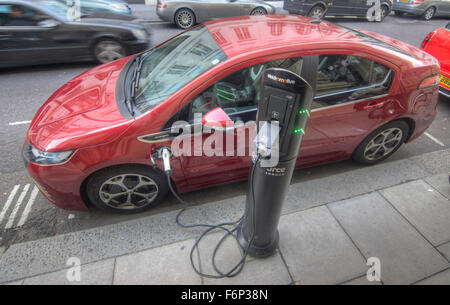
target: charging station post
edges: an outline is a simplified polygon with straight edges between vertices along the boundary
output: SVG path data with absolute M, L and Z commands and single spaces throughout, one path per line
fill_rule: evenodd
M 255 172 L 251 174 L 247 195 L 245 214 L 239 226 L 237 236 L 243 249 L 248 249 L 248 254 L 254 257 L 265 257 L 273 254 L 277 247 L 279 239 L 278 225 L 284 200 L 292 177 L 302 140 L 310 114 L 313 97 L 313 90 L 309 84 L 297 74 L 284 69 L 271 68 L 264 71 L 262 82 L 262 91 L 257 113 L 255 146 L 252 158 Z M 264 166 L 275 153 L 278 157 L 278 163 L 274 165 Z M 278 145 L 274 144 L 274 136 L 266 133 L 275 129 L 278 133 Z

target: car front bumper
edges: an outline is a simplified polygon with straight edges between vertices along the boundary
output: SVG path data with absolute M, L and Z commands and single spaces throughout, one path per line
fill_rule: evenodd
M 29 174 L 45 198 L 53 204 L 60 208 L 70 210 L 87 210 L 88 208 L 83 200 L 80 192 L 82 179 L 86 178 L 86 175 L 69 161 L 68 162 L 56 165 L 41 165 L 30 162 L 26 163 L 26 167 Z

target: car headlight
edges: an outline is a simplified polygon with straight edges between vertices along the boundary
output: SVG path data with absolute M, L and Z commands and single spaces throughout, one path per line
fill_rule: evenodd
M 135 39 L 142 40 L 146 40 L 148 36 L 146 31 L 145 30 L 135 29 L 133 30 L 132 31 L 133 35 L 137 38 Z
M 110 6 L 117 9 L 122 10 L 128 10 L 128 9 L 124 4 L 116 3 L 111 3 Z
M 58 152 L 49 152 L 41 151 L 37 149 L 28 143 L 24 146 L 23 155 L 25 161 L 44 165 L 59 164 L 64 162 L 68 160 L 73 154 L 75 150 L 66 151 Z

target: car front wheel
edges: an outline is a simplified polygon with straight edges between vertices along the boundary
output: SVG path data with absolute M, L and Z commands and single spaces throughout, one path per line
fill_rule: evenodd
M 126 56 L 126 52 L 123 46 L 118 42 L 114 40 L 106 39 L 108 40 L 102 40 L 96 43 L 93 49 L 94 51 L 94 56 L 97 61 L 102 64 L 122 58 Z
M 361 142 L 352 155 L 352 159 L 360 163 L 372 165 L 386 159 L 390 156 L 404 143 L 409 132 L 409 125 L 403 121 L 395 121 L 382 126 L 374 131 Z
M 155 206 L 161 202 L 168 193 L 168 186 L 164 174 L 147 167 L 142 167 L 138 165 L 126 165 L 104 169 L 96 173 L 89 178 L 86 185 L 86 193 L 91 203 L 100 209 L 123 214 L 130 214 L 142 212 Z

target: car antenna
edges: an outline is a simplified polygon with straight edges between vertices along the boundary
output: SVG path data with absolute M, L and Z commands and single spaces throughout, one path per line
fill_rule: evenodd
M 325 16 L 328 10 L 328 7 L 326 7 L 323 13 L 320 17 L 316 18 L 317 19 L 310 20 L 310 23 L 320 23 L 321 21 Z

